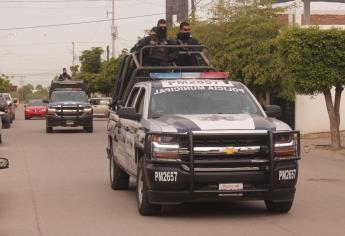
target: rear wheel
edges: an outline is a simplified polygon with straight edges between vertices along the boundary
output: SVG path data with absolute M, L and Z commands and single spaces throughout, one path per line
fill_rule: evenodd
M 267 200 L 265 200 L 265 204 L 268 211 L 272 212 L 283 213 L 288 213 L 291 208 L 293 203 L 293 199 L 292 201 L 276 202 Z
M 115 161 L 114 158 L 113 154 L 109 160 L 110 181 L 111 187 L 114 190 L 127 190 L 129 186 L 129 175 L 121 169 Z
M 31 118 L 29 117 L 25 117 L 25 120 L 29 120 Z
M 46 127 L 46 133 L 53 133 L 53 127 L 47 126 Z
M 143 159 L 142 157 L 141 159 L 138 166 L 137 177 L 136 181 L 137 185 L 136 190 L 137 196 L 138 210 L 141 215 L 146 216 L 151 216 L 159 214 L 161 211 L 162 206 L 160 205 L 152 204 L 149 202 L 147 190 L 147 186 L 143 173 L 144 166 Z
M 2 121 L 2 128 L 7 129 L 11 127 L 11 123 L 9 119 L 8 121 Z

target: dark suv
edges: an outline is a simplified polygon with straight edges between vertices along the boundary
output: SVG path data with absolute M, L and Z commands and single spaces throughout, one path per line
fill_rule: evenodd
M 13 115 L 12 113 L 13 111 L 6 100 L 6 99 L 1 93 L 0 96 L 0 112 L 4 113 L 1 115 L 2 127 L 6 129 L 10 127 L 13 120 Z
M 93 112 L 87 96 L 85 92 L 81 90 L 75 88 L 71 89 L 67 88 L 61 89 L 55 89 L 55 91 L 52 91 L 50 96 L 49 103 L 47 110 L 46 121 L 46 133 L 52 133 L 55 126 L 72 127 L 82 126 L 86 132 L 93 133 Z

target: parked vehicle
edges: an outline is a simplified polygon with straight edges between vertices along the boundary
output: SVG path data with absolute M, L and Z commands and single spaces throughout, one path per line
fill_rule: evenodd
M 49 95 L 50 93 L 49 103 L 47 108 L 46 123 L 46 133 L 53 133 L 53 128 L 57 126 L 70 127 L 75 127 L 82 126 L 86 132 L 93 133 L 93 113 L 91 105 L 88 100 L 85 90 L 86 87 L 83 81 L 70 81 L 53 81 L 50 90 Z
M 16 105 L 17 101 L 16 99 L 12 99 L 11 95 L 8 93 L 2 93 L 2 94 L 6 100 L 7 103 L 11 111 L 10 114 L 11 112 L 11 124 L 13 120 L 15 120 L 16 116 L 15 118 Z
M 24 113 L 25 117 L 25 121 L 26 120 L 30 119 L 34 117 L 44 118 L 46 115 L 47 108 L 47 104 L 42 101 L 44 100 L 31 100 L 26 104 L 24 105 L 25 109 Z
M 0 158 L 0 169 L 5 169 L 9 168 L 9 163 L 8 159 L 4 158 Z
M 103 97 L 99 98 L 92 98 L 90 99 L 90 103 L 92 106 L 93 111 L 93 115 L 94 117 L 98 117 L 102 118 L 110 116 L 109 115 L 109 106 L 111 102 L 111 98 L 106 97 Z
M 144 215 L 159 214 L 162 206 L 168 204 L 178 204 L 187 202 L 250 200 L 264 200 L 269 211 L 286 213 L 291 209 L 295 195 L 298 173 L 298 161 L 300 157 L 299 132 L 291 130 L 289 126 L 276 118 L 280 116 L 281 110 L 279 106 L 267 106 L 263 108 L 246 86 L 241 83 L 228 80 L 228 73 L 217 72 L 210 66 L 190 66 L 186 67 L 168 66 L 163 67 L 157 66 L 144 67 L 135 54 L 130 54 L 125 58 L 114 87 L 112 104 L 108 124 L 108 145 L 107 150 L 110 168 L 110 185 L 113 190 L 128 189 L 130 176 L 136 177 L 137 187 L 136 191 L 139 214 Z M 127 65 L 132 64 L 136 65 L 134 69 Z
M 4 112 L 3 113 L 1 117 L 2 124 L 2 128 L 6 128 L 4 129 L 10 128 L 12 122 L 13 114 L 12 116 L 12 111 L 5 98 L 3 94 L 0 94 L 0 112 Z

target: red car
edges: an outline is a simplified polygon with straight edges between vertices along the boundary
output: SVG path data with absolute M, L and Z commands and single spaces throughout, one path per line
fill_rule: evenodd
M 25 120 L 30 119 L 34 117 L 38 117 L 43 118 L 46 116 L 47 108 L 45 103 L 41 100 L 30 100 L 25 106 Z

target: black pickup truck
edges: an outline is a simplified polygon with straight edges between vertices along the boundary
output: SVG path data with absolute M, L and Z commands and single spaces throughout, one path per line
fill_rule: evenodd
M 93 133 L 93 111 L 91 105 L 88 100 L 83 81 L 53 81 L 50 88 L 49 97 L 49 103 L 47 107 L 46 124 L 46 133 L 53 133 L 53 127 L 59 126 L 68 127 L 73 127 L 82 126 L 86 132 Z

